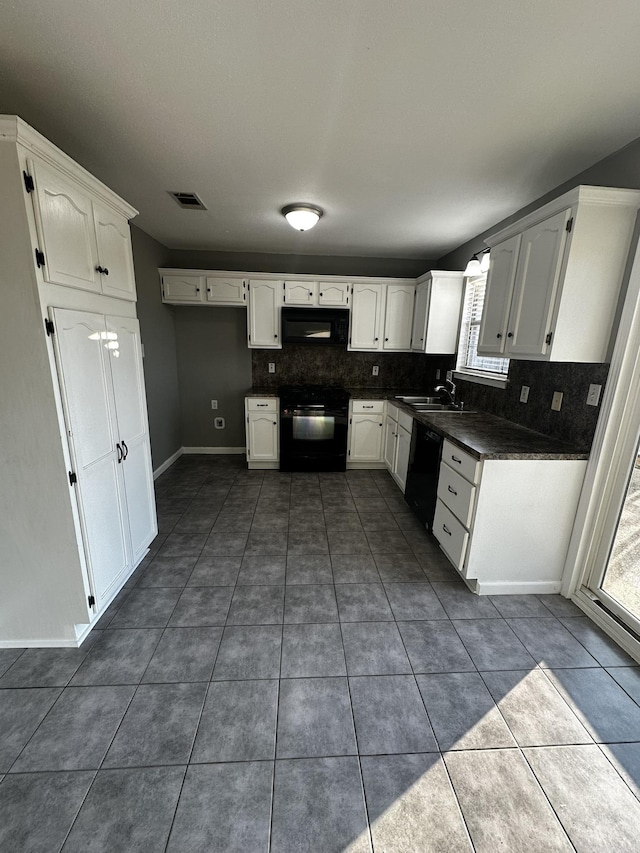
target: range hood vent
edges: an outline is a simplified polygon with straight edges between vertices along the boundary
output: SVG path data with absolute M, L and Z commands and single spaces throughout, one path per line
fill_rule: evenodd
M 184 209 L 201 210 L 205 210 L 207 209 L 196 193 L 192 192 L 174 192 L 170 191 L 169 193 L 178 204 L 178 205 Z

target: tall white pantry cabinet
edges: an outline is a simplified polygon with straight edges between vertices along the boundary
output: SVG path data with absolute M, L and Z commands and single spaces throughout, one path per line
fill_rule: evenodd
M 144 380 L 129 226 L 136 211 L 16 116 L 0 116 L 0 287 L 2 295 L 0 318 L 0 647 L 78 646 L 147 551 L 157 530 Z

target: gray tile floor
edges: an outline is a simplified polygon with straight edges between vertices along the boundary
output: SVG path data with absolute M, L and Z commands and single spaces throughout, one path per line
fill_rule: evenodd
M 640 850 L 640 670 L 572 604 L 557 596 L 476 597 L 467 590 L 410 513 L 387 473 L 363 471 L 320 475 L 246 471 L 240 457 L 183 457 L 156 483 L 161 532 L 148 555 L 80 650 L 0 650 L 0 850 L 21 853 L 149 851 L 251 853 L 446 851 L 636 851 Z

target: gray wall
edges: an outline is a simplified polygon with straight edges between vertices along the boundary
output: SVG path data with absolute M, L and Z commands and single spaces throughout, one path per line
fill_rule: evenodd
M 170 250 L 168 266 L 173 268 L 235 270 L 255 272 L 291 273 L 320 275 L 402 277 L 414 278 L 435 267 L 431 260 L 344 257 L 250 253 L 203 251 Z
M 181 444 L 188 447 L 245 447 L 244 419 L 244 395 L 251 385 L 251 352 L 247 346 L 246 309 L 240 308 L 174 307 L 181 410 Z M 213 424 L 215 415 L 226 419 L 226 429 L 216 431 Z M 211 399 L 218 399 L 218 411 L 211 411 Z
M 144 365 L 153 467 L 157 468 L 183 445 L 180 432 L 180 398 L 179 394 L 174 316 L 172 308 L 162 303 L 157 268 L 166 265 L 168 249 L 132 224 L 131 230 L 135 273 L 138 297 L 137 310 L 145 353 Z
M 536 430 L 576 444 L 583 449 L 590 449 L 600 408 L 587 407 L 585 402 L 589 383 L 605 384 L 609 365 L 571 364 L 551 364 L 528 361 L 511 361 L 509 373 L 509 383 L 506 389 L 489 388 L 460 380 L 458 387 L 459 397 L 469 403 Z M 640 189 L 640 139 L 582 172 L 531 204 L 498 223 L 439 260 L 436 267 L 444 269 L 464 269 L 471 255 L 485 247 L 484 238 L 580 184 Z M 562 411 L 558 413 L 550 411 L 550 400 L 555 389 L 564 392 Z M 520 388 L 523 383 L 532 387 L 527 405 L 519 403 Z M 626 281 L 621 292 L 621 305 L 626 285 Z

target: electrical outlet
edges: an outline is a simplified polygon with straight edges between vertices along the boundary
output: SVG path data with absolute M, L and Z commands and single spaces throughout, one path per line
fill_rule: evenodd
M 439 380 L 440 380 L 441 374 L 441 370 L 437 368 L 435 376 L 436 381 Z
M 216 417 L 214 420 L 214 425 L 215 429 L 224 429 L 225 427 L 225 419 L 222 417 Z
M 586 403 L 591 406 L 597 406 L 599 403 L 602 386 L 598 384 L 590 384 L 587 398 Z
M 520 402 L 527 404 L 530 390 L 530 386 L 522 385 L 521 388 L 520 398 Z
M 555 391 L 552 398 L 551 409 L 555 411 L 560 411 L 561 409 L 563 396 L 563 392 Z
M 372 375 L 374 376 L 378 376 L 379 374 L 379 367 L 378 365 L 374 365 L 372 368 Z
M 453 372 L 452 370 L 448 370 L 446 373 L 446 377 L 447 381 L 452 382 L 453 380 Z
M 218 401 L 216 400 L 211 400 L 211 409 L 213 410 L 217 410 L 218 408 Z
M 268 372 L 273 375 L 276 371 L 276 364 L 272 362 L 268 362 Z

